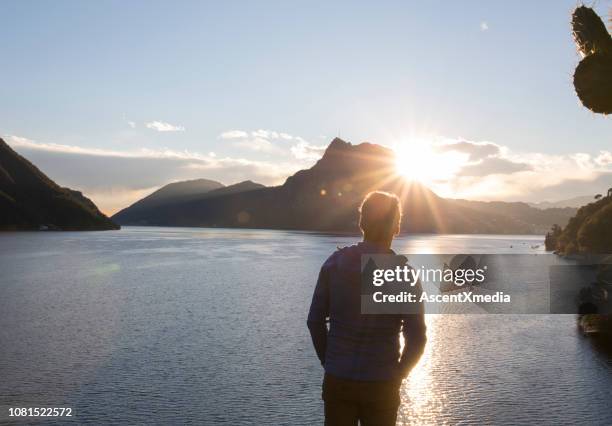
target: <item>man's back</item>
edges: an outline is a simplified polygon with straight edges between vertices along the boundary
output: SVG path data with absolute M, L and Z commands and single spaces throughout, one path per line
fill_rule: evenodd
M 412 315 L 408 316 L 390 315 L 361 315 L 361 256 L 365 254 L 385 254 L 394 255 L 394 252 L 366 242 L 355 245 L 340 249 L 330 256 L 321 269 L 308 317 L 308 324 L 312 334 L 315 347 L 327 373 L 340 378 L 367 381 L 378 381 L 397 380 L 402 374 L 403 365 L 399 362 L 400 354 L 399 334 L 404 323 L 406 331 L 410 330 L 410 335 L 405 335 L 406 344 L 411 344 L 415 333 L 426 333 L 422 318 Z M 329 316 L 329 333 L 325 326 L 325 318 Z

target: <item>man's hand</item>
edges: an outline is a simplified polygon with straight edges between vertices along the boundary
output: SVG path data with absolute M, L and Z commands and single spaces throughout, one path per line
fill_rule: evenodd
M 405 347 L 401 357 L 400 364 L 400 372 L 401 380 L 409 375 L 410 372 L 418 362 L 424 351 L 427 339 L 425 333 L 407 343 L 408 347 Z

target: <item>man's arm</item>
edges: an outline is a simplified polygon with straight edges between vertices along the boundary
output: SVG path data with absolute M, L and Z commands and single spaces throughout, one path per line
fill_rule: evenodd
M 400 361 L 400 367 L 402 378 L 406 377 L 417 363 L 423 353 L 427 341 L 425 320 L 424 315 L 424 307 L 422 302 L 418 302 L 417 313 L 405 315 L 403 319 L 402 329 L 405 345 Z M 422 289 L 419 281 L 415 287 L 417 300 L 420 300 Z
M 327 344 L 327 331 L 326 320 L 329 315 L 329 288 L 328 269 L 325 263 L 320 272 L 313 296 L 308 317 L 307 323 L 315 350 L 322 365 L 325 363 L 325 356 Z
M 400 361 L 400 367 L 402 378 L 407 376 L 418 361 L 423 353 L 427 341 L 426 334 L 426 326 L 424 320 L 424 315 L 422 314 L 413 314 L 411 318 L 404 318 L 403 323 L 402 332 L 404 336 L 405 346 Z

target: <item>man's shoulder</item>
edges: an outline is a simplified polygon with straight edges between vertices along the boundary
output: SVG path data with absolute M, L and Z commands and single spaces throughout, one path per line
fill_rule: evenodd
M 359 244 L 354 244 L 349 246 L 339 247 L 330 255 L 324 263 L 322 267 L 330 267 L 338 264 L 354 257 L 359 259 L 360 257 Z
M 354 263 L 361 264 L 361 255 L 374 254 L 380 255 L 384 254 L 393 256 L 395 260 L 399 264 L 406 264 L 407 258 L 402 255 L 397 255 L 394 251 L 390 249 L 386 252 L 382 253 L 363 243 L 358 243 L 347 246 L 341 247 L 338 246 L 336 250 L 330 255 L 324 263 L 323 267 L 327 268 L 339 265 L 353 264 Z

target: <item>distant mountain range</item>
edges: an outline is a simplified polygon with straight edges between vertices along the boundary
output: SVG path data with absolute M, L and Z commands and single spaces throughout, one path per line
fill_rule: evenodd
M 555 208 L 564 208 L 568 207 L 577 208 L 581 207 L 594 201 L 594 195 L 586 195 L 584 196 L 579 196 L 567 199 L 552 202 L 546 201 L 543 202 L 529 203 L 530 206 L 535 207 L 540 209 Z
M 423 185 L 407 181 L 396 174 L 394 151 L 378 145 L 367 143 L 353 145 L 337 138 L 331 142 L 320 160 L 310 169 L 302 170 L 289 177 L 282 186 L 264 187 L 249 181 L 226 187 L 217 182 L 206 180 L 179 182 L 166 186 L 113 216 L 112 220 L 125 225 L 143 225 L 262 228 L 344 232 L 358 232 L 358 207 L 365 194 L 373 190 L 383 190 L 395 193 L 402 199 L 403 212 L 402 227 L 403 232 L 441 233 L 544 233 L 554 224 L 564 225 L 577 210 L 572 208 L 538 209 L 523 203 L 483 202 L 441 198 Z
M 196 179 L 171 183 L 166 185 L 144 198 L 115 214 L 112 219 L 120 223 L 128 223 L 134 225 L 149 225 L 154 224 L 154 219 L 160 210 L 165 210 L 172 206 L 180 206 L 192 201 L 197 201 L 209 198 L 223 195 L 234 194 L 264 188 L 266 186 L 250 181 L 245 181 L 232 185 L 226 186 L 219 182 L 206 179 Z
M 0 139 L 0 230 L 56 229 L 61 230 L 100 230 L 119 229 L 119 226 L 98 210 L 94 203 L 80 192 L 60 187 L 26 159 L 18 154 L 7 145 L 4 140 Z
M 206 193 L 217 189 L 224 188 L 223 184 L 212 180 L 204 179 L 195 179 L 186 181 L 176 182 L 168 184 L 147 196 L 130 206 L 134 210 L 152 208 L 161 205 L 176 202 L 186 201 L 201 196 Z

